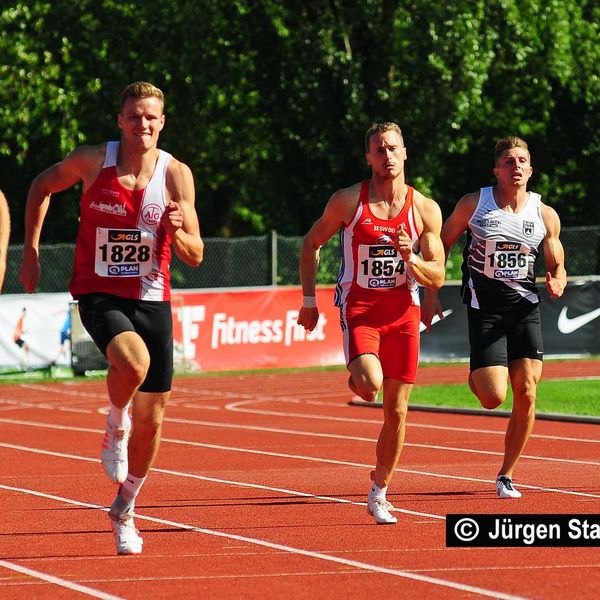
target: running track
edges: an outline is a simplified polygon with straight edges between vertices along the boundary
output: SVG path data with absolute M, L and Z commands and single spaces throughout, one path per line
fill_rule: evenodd
M 163 433 L 163 442 L 155 468 L 137 502 L 137 525 L 145 538 L 144 554 L 136 557 L 116 557 L 106 511 L 116 490 L 104 477 L 98 459 L 107 399 L 103 381 L 25 384 L 0 387 L 0 599 L 127 598 L 312 599 L 384 596 L 388 598 L 597 598 L 600 587 L 600 551 L 596 548 L 445 548 L 445 515 L 449 513 L 598 513 L 600 504 L 600 425 L 539 421 L 519 466 L 517 481 L 525 497 L 513 502 L 495 498 L 493 480 L 501 458 L 506 419 L 410 411 L 405 450 L 388 496 L 398 509 L 398 525 L 375 527 L 364 506 L 381 413 L 350 405 L 343 372 L 177 378 Z M 421 370 L 429 382 L 438 377 L 433 368 Z

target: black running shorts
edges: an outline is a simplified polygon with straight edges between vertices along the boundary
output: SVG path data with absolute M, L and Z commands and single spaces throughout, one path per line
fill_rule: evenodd
M 150 366 L 145 380 L 138 391 L 155 393 L 171 391 L 173 372 L 173 332 L 171 306 L 169 301 L 145 301 L 122 298 L 106 294 L 88 294 L 78 297 L 79 311 L 82 323 L 102 353 L 106 355 L 107 346 L 115 336 L 126 331 L 134 331 L 142 338 L 146 345 L 150 356 Z
M 468 307 L 469 338 L 471 351 L 470 356 L 470 370 L 491 366 L 507 366 L 510 361 L 523 358 L 543 360 L 543 345 L 541 333 L 541 324 L 539 304 L 532 304 L 527 301 L 519 304 L 507 311 L 495 312 Z

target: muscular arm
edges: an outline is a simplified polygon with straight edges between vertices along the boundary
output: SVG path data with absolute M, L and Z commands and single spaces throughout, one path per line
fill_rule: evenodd
M 546 227 L 547 232 L 543 242 L 544 258 L 547 272 L 546 275 L 546 284 L 547 290 L 551 298 L 555 299 L 561 296 L 567 283 L 567 276 L 564 264 L 564 250 L 561 242 L 559 238 L 560 230 L 560 220 L 555 210 L 548 206 L 542 204 L 542 218 Z
M 10 233 L 10 216 L 8 203 L 4 194 L 0 190 L 0 291 L 1 291 L 5 277 L 6 267 L 7 251 Z
M 465 195 L 460 199 L 452 213 L 445 222 L 442 227 L 440 237 L 444 253 L 444 266 L 449 254 L 449 252 L 460 236 L 468 227 L 468 223 L 477 205 L 478 199 L 478 193 L 474 193 Z M 421 320 L 429 332 L 432 322 L 435 316 L 443 320 L 443 313 L 438 294 L 436 289 L 426 287 L 421 312 Z
M 184 262 L 189 266 L 196 267 L 202 262 L 204 253 L 204 243 L 200 234 L 200 228 L 195 206 L 195 188 L 192 173 L 188 166 L 181 162 L 173 159 L 169 165 L 167 176 L 167 186 L 170 196 L 170 200 L 161 222 L 169 234 L 176 254 Z
M 328 202 L 322 215 L 313 225 L 303 239 L 300 255 L 300 262 L 299 266 L 301 283 L 304 296 L 315 296 L 316 277 L 319 261 L 319 255 L 320 247 L 327 241 L 344 225 L 350 220 L 358 202 L 358 191 L 353 187 L 336 192 Z M 317 308 L 302 307 L 299 312 L 298 323 L 311 332 L 316 326 L 320 315 Z
M 100 146 L 83 146 L 76 149 L 62 160 L 45 170 L 34 179 L 29 189 L 25 213 L 25 232 L 23 254 L 19 278 L 26 292 L 33 293 L 40 276 L 39 253 L 39 245 L 42 228 L 48 210 L 51 194 L 65 190 L 82 181 L 86 183 L 91 177 L 95 178 L 103 159 L 103 148 L 100 152 Z
M 416 206 L 419 212 L 422 221 L 423 227 L 419 240 L 421 252 L 421 256 L 413 258 L 409 264 L 415 278 L 418 283 L 428 288 L 437 289 L 443 284 L 445 275 L 444 249 L 440 237 L 442 222 L 441 210 L 433 200 L 420 196 L 416 202 Z M 410 259 L 410 253 L 407 254 L 406 249 L 399 248 L 400 252 L 405 260 Z

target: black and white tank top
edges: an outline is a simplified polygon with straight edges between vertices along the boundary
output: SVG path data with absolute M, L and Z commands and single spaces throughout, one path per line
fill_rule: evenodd
M 534 264 L 539 254 L 538 247 L 546 235 L 546 230 L 541 214 L 541 196 L 533 192 L 528 192 L 528 200 L 524 209 L 518 213 L 509 213 L 499 208 L 495 201 L 492 187 L 481 188 L 478 204 L 468 223 L 467 239 L 463 254 L 463 284 L 462 291 L 464 303 L 474 308 L 508 310 L 514 305 L 524 299 L 534 304 L 539 302 L 539 296 L 535 285 Z

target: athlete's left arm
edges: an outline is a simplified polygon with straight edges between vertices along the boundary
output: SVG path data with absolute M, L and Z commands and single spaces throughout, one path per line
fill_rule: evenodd
M 555 299 L 561 296 L 567 283 L 567 276 L 564 264 L 564 250 L 561 242 L 559 238 L 560 230 L 560 220 L 555 210 L 547 205 L 542 204 L 541 211 L 542 218 L 546 228 L 547 233 L 543 241 L 543 247 L 546 270 L 546 288 L 551 298 Z
M 415 191 L 415 207 L 422 223 L 422 230 L 419 236 L 419 241 L 421 256 L 414 255 L 408 263 L 416 280 L 419 284 L 432 289 L 438 289 L 443 285 L 445 277 L 445 254 L 440 235 L 442 226 L 442 215 L 439 205 L 431 199 L 427 198 Z
M 171 159 L 167 169 L 166 184 L 169 195 L 169 202 L 161 220 L 162 225 L 170 236 L 175 252 L 179 258 L 189 266 L 196 267 L 203 261 L 204 243 L 201 237 L 198 217 L 195 208 L 195 190 L 192 172 L 187 165 L 175 159 Z

